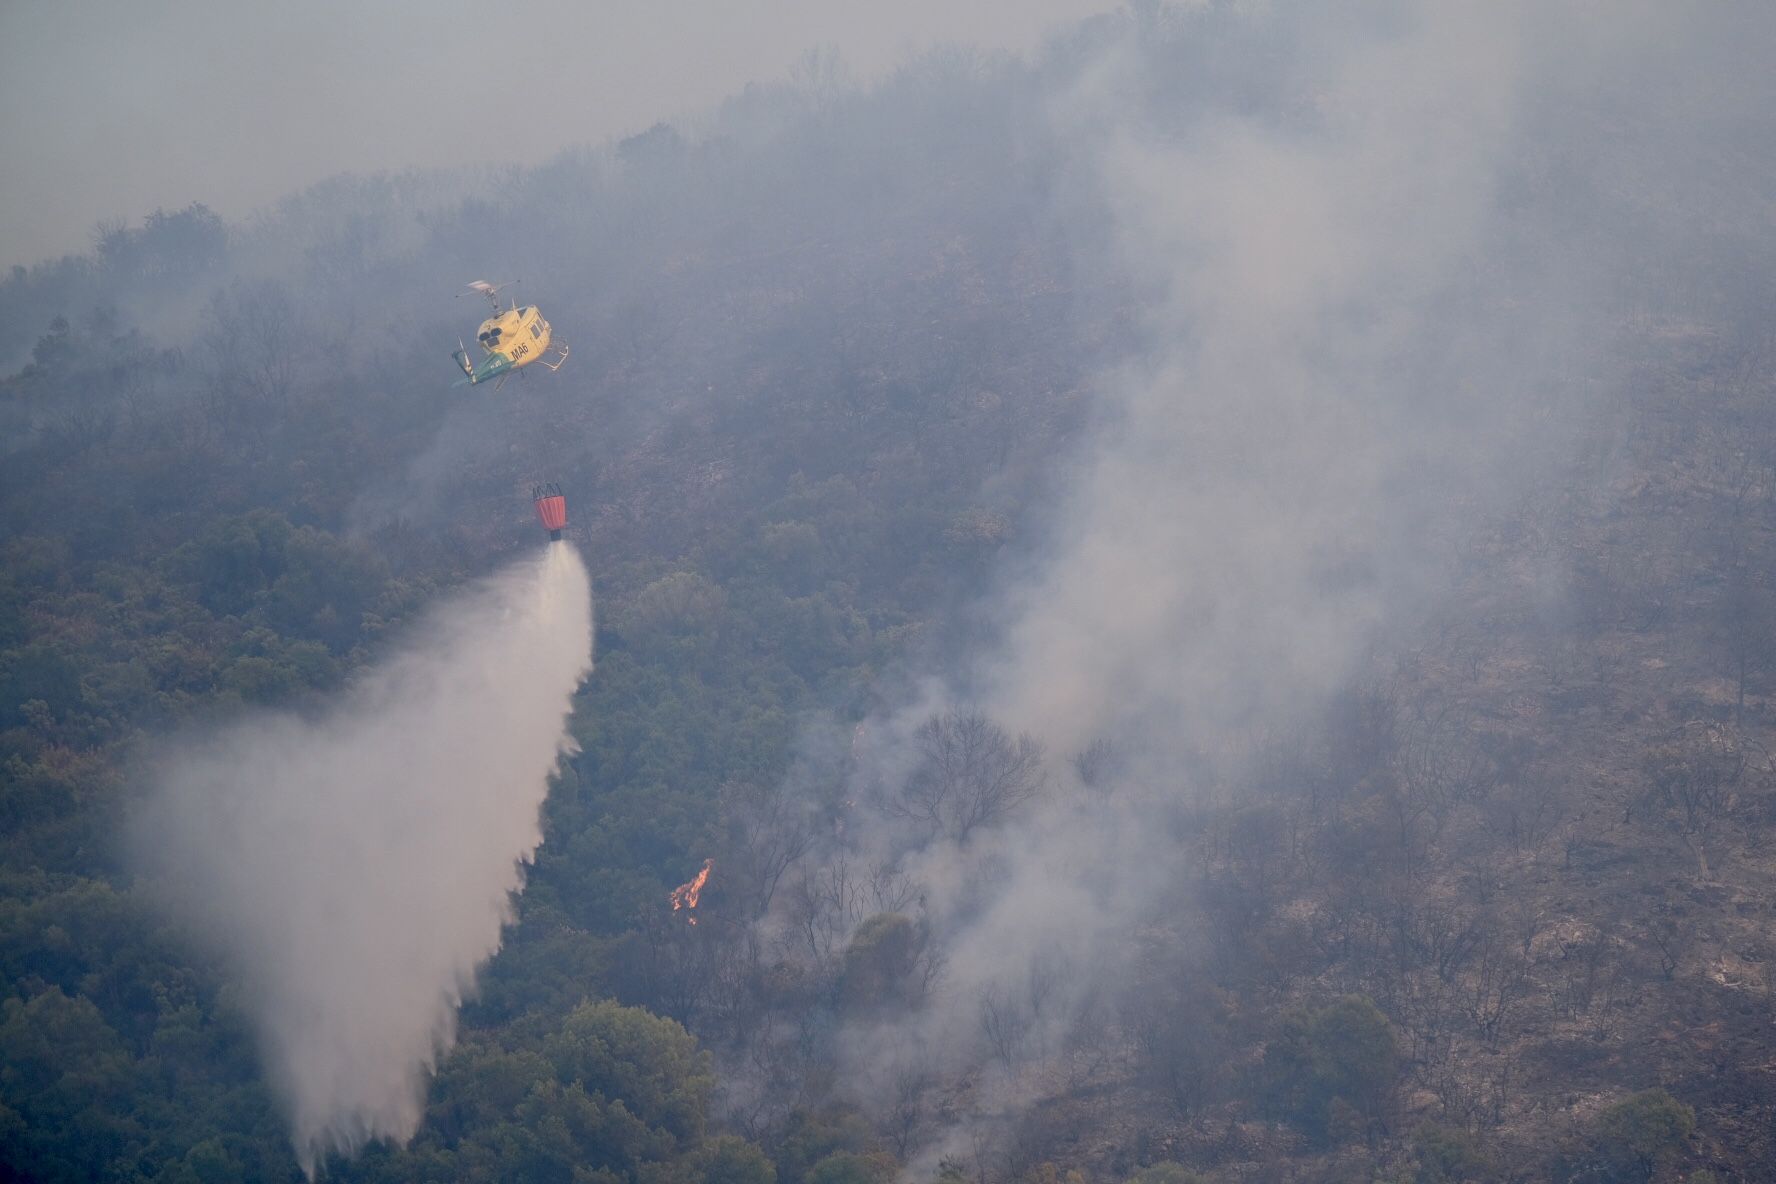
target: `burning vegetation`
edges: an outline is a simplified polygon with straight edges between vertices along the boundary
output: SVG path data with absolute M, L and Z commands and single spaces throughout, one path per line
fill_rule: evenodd
M 698 904 L 701 892 L 707 881 L 714 864 L 714 858 L 705 859 L 702 869 L 693 879 L 672 890 L 668 895 L 674 912 L 684 910 L 689 924 L 694 926 L 698 923 L 694 911 Z

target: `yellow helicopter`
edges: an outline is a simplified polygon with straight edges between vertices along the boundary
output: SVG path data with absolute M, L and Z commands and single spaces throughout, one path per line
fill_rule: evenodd
M 497 378 L 496 392 L 511 372 L 538 361 L 552 371 L 559 370 L 570 350 L 565 343 L 552 343 L 558 352 L 552 358 L 548 356 L 552 344 L 551 328 L 536 306 L 516 306 L 515 302 L 502 310 L 498 295 L 507 285 L 493 285 L 481 279 L 468 284 L 466 290 L 488 297 L 494 314 L 480 324 L 476 337 L 485 355 L 473 364 L 461 342 L 452 356 L 465 376 L 455 386 L 476 385 Z

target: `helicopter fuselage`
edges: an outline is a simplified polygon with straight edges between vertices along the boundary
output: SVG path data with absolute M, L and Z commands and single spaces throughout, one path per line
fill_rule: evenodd
M 483 321 L 477 330 L 477 339 L 487 355 L 504 357 L 514 369 L 539 359 L 549 346 L 551 333 L 549 325 L 535 305 L 504 310 Z
M 521 306 L 499 311 L 482 322 L 477 331 L 477 340 L 484 352 L 480 360 L 472 364 L 461 350 L 456 353 L 458 364 L 465 374 L 464 383 L 473 385 L 503 376 L 514 370 L 543 359 L 551 344 L 551 328 L 536 306 Z M 544 363 L 553 369 L 559 366 L 558 361 Z M 564 360 L 566 350 L 563 346 L 560 352 Z

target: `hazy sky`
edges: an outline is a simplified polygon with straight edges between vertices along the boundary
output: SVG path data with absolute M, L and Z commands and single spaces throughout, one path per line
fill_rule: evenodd
M 834 45 L 855 74 L 866 79 L 932 43 L 956 41 L 1025 51 L 1057 23 L 1115 7 L 1117 0 L 754 0 L 527 0 L 489 4 L 455 0 L 257 5 L 231 0 L 73 0 L 0 0 L 0 201 L 0 265 L 87 249 L 95 222 L 203 201 L 231 219 L 333 173 L 437 165 L 471 159 L 535 162 L 566 146 L 633 132 L 679 112 L 693 112 L 755 81 L 776 81 L 811 46 Z

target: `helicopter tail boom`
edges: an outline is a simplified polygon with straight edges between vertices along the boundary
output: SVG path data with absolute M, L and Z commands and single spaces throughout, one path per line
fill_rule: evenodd
M 511 372 L 515 367 L 511 359 L 504 354 L 492 353 L 483 358 L 479 364 L 471 365 L 464 350 L 453 351 L 453 357 L 459 368 L 463 370 L 465 376 L 454 385 L 458 386 L 479 384 L 495 378 L 501 378 Z

